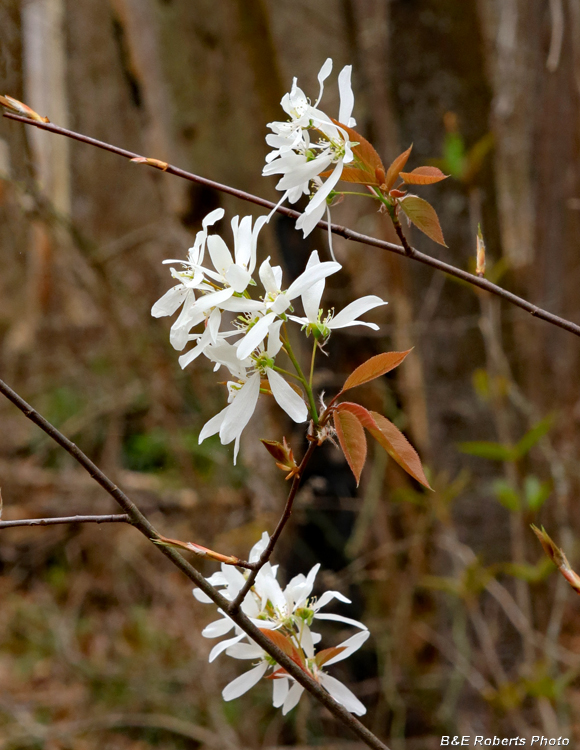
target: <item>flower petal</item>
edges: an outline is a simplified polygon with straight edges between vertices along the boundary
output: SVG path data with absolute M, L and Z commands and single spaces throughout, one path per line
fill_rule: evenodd
M 176 311 L 183 302 L 190 290 L 182 284 L 178 284 L 167 291 L 153 306 L 151 310 L 151 315 L 156 318 L 171 315 Z
M 214 646 L 211 651 L 208 659 L 209 663 L 213 662 L 221 653 L 231 647 L 234 647 L 234 644 L 239 644 L 239 641 L 245 637 L 245 634 L 242 634 L 226 640 L 222 641 Z
M 219 432 L 226 416 L 230 406 L 226 406 L 225 408 L 212 418 L 205 424 L 200 432 L 198 441 L 200 445 L 206 438 Z
M 339 644 L 338 648 L 345 649 L 338 654 L 325 662 L 325 668 L 331 664 L 334 664 L 347 658 L 362 646 L 370 636 L 370 632 L 365 629 Z
M 354 105 L 354 97 L 351 82 L 352 66 L 348 65 L 342 69 L 338 77 L 339 92 L 340 96 L 339 122 L 349 127 L 356 124 L 356 121 L 351 123 L 352 117 L 351 117 Z
M 350 600 L 338 591 L 325 591 L 322 595 L 317 601 L 314 606 L 315 611 L 317 611 L 334 599 L 338 599 L 340 601 L 344 603 L 351 603 L 351 600 Z
M 333 621 L 340 622 L 360 628 L 362 630 L 367 630 L 367 626 L 360 622 L 350 618 L 345 617 L 341 615 L 335 614 L 317 614 L 313 615 L 315 619 L 322 620 L 328 620 Z
M 237 352 L 237 357 L 242 360 L 249 356 L 252 352 L 264 339 L 268 333 L 268 328 L 277 316 L 272 311 L 260 319 L 246 334 L 240 341 Z
M 389 303 L 374 295 L 370 295 L 358 299 L 349 304 L 330 321 L 329 327 L 333 330 L 350 326 L 360 323 L 356 319 L 361 315 L 370 310 Z
M 319 94 L 317 99 L 314 105 L 315 108 L 320 101 L 322 97 L 324 88 L 324 82 L 328 77 L 332 71 L 333 63 L 332 57 L 327 59 L 320 70 L 318 76 L 318 81 L 320 86 L 319 90 Z
M 194 588 L 192 592 L 194 597 L 197 600 L 202 603 L 213 603 L 209 596 L 202 591 L 202 590 L 198 588 Z
M 341 270 L 342 266 L 339 263 L 331 261 L 327 261 L 318 264 L 314 264 L 306 268 L 304 272 L 291 284 L 286 293 L 288 298 L 291 300 L 303 294 L 308 289 L 321 280 Z
M 320 682 L 323 686 L 337 702 L 344 706 L 347 710 L 356 715 L 360 716 L 366 714 L 366 708 L 360 701 L 343 683 L 327 674 L 322 672 L 318 674 Z
M 224 419 L 219 433 L 222 444 L 225 445 L 241 435 L 241 433 L 253 415 L 258 400 L 260 389 L 260 375 L 257 373 L 252 375 L 237 394 L 232 403 L 227 408 L 227 412 Z
M 225 242 L 220 235 L 209 235 L 207 239 L 207 247 L 213 264 L 216 270 L 223 277 L 225 277 L 227 271 L 232 264 L 233 266 L 233 258 Z
M 297 705 L 304 690 L 304 688 L 299 683 L 295 682 L 291 689 L 290 689 L 286 698 L 283 705 L 282 712 L 284 716 Z
M 220 637 L 226 634 L 234 627 L 234 623 L 231 619 L 223 617 L 207 625 L 202 631 L 201 636 L 208 638 L 213 638 Z
M 302 397 L 296 393 L 281 375 L 270 368 L 266 368 L 267 377 L 271 388 L 272 394 L 279 405 L 295 422 L 300 423 L 307 421 L 308 417 L 308 409 Z
M 284 704 L 290 688 L 290 680 L 286 677 L 281 677 L 273 679 L 273 706 L 277 708 Z
M 237 659 L 255 659 L 264 657 L 264 650 L 254 643 L 237 643 L 237 645 L 232 645 L 229 649 L 228 647 L 227 655 Z
M 230 701 L 242 695 L 252 688 L 262 677 L 268 669 L 268 663 L 264 662 L 240 676 L 227 685 L 222 692 L 222 696 L 225 701 Z

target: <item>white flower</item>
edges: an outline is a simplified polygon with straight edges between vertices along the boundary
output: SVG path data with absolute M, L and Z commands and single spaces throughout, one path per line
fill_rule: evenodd
M 327 200 L 340 178 L 345 164 L 353 161 L 352 145 L 346 130 L 317 108 L 323 92 L 324 81 L 332 71 L 332 60 L 328 58 L 319 73 L 320 92 L 316 103 L 312 106 L 294 78 L 292 90 L 282 98 L 281 105 L 290 118 L 287 122 L 272 122 L 267 125 L 273 132 L 266 137 L 267 144 L 275 148 L 266 158 L 266 165 L 263 170 L 263 176 L 275 174 L 283 175 L 275 188 L 285 192 L 277 206 L 287 200 L 294 204 L 302 194 L 309 194 L 313 188 L 314 194 L 304 213 L 297 222 L 296 227 L 302 229 L 305 237 L 310 233 L 324 214 L 327 206 Z M 349 127 L 357 125 L 352 116 L 354 100 L 351 84 L 352 66 L 346 66 L 338 76 L 340 99 L 338 122 Z M 323 183 L 319 177 L 334 165 L 331 173 Z M 319 137 L 312 141 L 311 133 Z
M 268 321 L 269 326 L 261 337 L 263 339 L 269 332 L 267 348 L 252 359 L 240 356 L 239 350 L 245 338 L 237 346 L 237 359 L 252 363 L 254 371 L 249 375 L 241 375 L 236 382 L 232 381 L 228 382 L 229 404 L 205 424 L 199 435 L 199 443 L 212 435 L 219 433 L 221 444 L 226 445 L 234 440 L 234 465 L 237 459 L 241 434 L 251 418 L 257 405 L 261 386 L 262 376 L 265 375 L 272 395 L 280 407 L 297 423 L 305 422 L 308 417 L 308 409 L 303 399 L 286 381 L 282 376 L 273 369 L 275 357 L 282 345 L 279 335 L 282 320 L 276 321 L 272 320 Z M 252 345 L 249 349 L 250 353 L 256 347 Z M 276 315 L 271 313 L 272 319 Z M 267 320 L 267 316 L 261 320 Z
M 324 289 L 324 281 L 321 281 L 304 290 L 301 297 L 306 317 L 300 317 L 292 315 L 287 316 L 292 320 L 306 327 L 308 333 L 313 332 L 316 338 L 326 339 L 333 330 L 358 325 L 366 326 L 374 330 L 378 330 L 379 326 L 373 323 L 358 320 L 359 316 L 377 307 L 389 304 L 377 296 L 371 295 L 360 298 L 351 303 L 336 315 L 330 311 L 323 319 L 323 312 L 320 306 L 322 296 Z M 310 256 L 305 273 L 321 263 L 315 250 Z
M 321 614 L 320 610 L 335 599 L 349 604 L 351 602 L 338 591 L 327 591 L 318 598 L 310 598 L 320 565 L 315 565 L 306 576 L 298 574 L 282 589 L 277 579 L 277 567 L 267 562 L 260 570 L 252 587 L 242 602 L 241 609 L 257 627 L 263 630 L 277 630 L 287 652 L 291 652 L 296 663 L 301 665 L 305 672 L 320 683 L 335 699 L 353 713 L 360 715 L 365 713 L 365 707 L 347 687 L 322 669 L 348 657 L 364 644 L 369 636 L 366 626 L 358 621 L 335 614 Z M 218 638 L 235 633 L 213 646 L 208 661 L 213 662 L 222 652 L 236 659 L 248 659 L 255 662 L 252 668 L 229 683 L 223 691 L 223 698 L 228 701 L 243 695 L 271 670 L 269 677 L 273 683 L 273 706 L 282 708 L 284 715 L 297 704 L 304 689 L 259 646 L 243 632 L 223 610 L 217 610 L 222 617 L 203 628 L 202 635 L 207 638 Z M 360 632 L 352 636 L 336 647 L 316 653 L 315 646 L 321 639 L 320 635 L 311 631 L 310 627 L 314 619 L 338 621 L 359 628 Z M 247 574 L 223 563 L 220 570 L 206 580 L 213 585 L 221 588 L 222 595 L 229 601 L 234 600 L 244 585 Z M 267 546 L 270 537 L 265 531 L 250 552 L 249 562 L 257 562 Z M 194 589 L 193 594 L 200 602 L 211 603 L 211 599 L 199 589 Z

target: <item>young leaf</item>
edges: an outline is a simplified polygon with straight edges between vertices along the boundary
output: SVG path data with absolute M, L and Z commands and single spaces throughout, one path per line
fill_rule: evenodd
M 345 647 L 331 647 L 318 652 L 315 657 L 316 664 L 320 668 L 329 660 L 333 658 L 345 650 Z
M 399 204 L 403 212 L 412 223 L 434 241 L 446 247 L 439 220 L 434 208 L 426 201 L 414 195 L 408 195 L 400 200 Z
M 417 481 L 428 489 L 432 489 L 429 484 L 425 476 L 421 461 L 417 453 L 413 447 L 395 425 L 383 416 L 371 410 L 371 414 L 377 424 L 380 434 L 376 434 L 373 430 L 371 433 L 375 438 L 385 449 L 389 454 L 401 467 Z
M 359 144 L 351 148 L 355 158 L 354 166 L 358 167 L 368 173 L 371 181 L 365 184 L 378 184 L 375 172 L 378 168 L 384 170 L 384 166 L 379 155 L 371 143 L 356 131 L 335 120 L 332 121 L 346 131 L 349 141 Z M 345 179 L 342 175 L 340 179 Z
M 388 169 L 385 182 L 387 191 L 390 191 L 394 185 L 401 171 L 404 167 L 410 155 L 413 146 L 411 145 L 408 149 L 397 157 L 391 164 Z
M 528 453 L 551 428 L 554 420 L 553 415 L 549 415 L 542 420 L 528 431 L 518 443 L 515 449 L 517 453 L 518 458 L 524 457 Z
M 403 435 L 391 422 L 381 415 L 375 412 L 370 412 L 359 404 L 348 402 L 343 402 L 338 405 L 337 410 L 349 412 L 354 415 L 387 452 L 404 470 L 425 487 L 431 488 L 425 476 L 419 457 L 414 449 Z
M 411 173 L 400 172 L 399 176 L 401 177 L 406 184 L 423 185 L 433 184 L 448 178 L 449 175 L 445 175 L 441 170 L 433 166 L 424 166 L 414 169 Z
M 339 405 L 334 413 L 334 424 L 339 442 L 348 463 L 356 479 L 358 487 L 362 470 L 366 461 L 367 449 L 366 438 L 363 427 L 357 416 L 346 410 L 341 410 Z
M 289 638 L 278 631 L 274 630 L 260 628 L 260 631 L 276 645 L 282 651 L 300 667 L 305 671 L 307 671 L 303 655 L 301 653 L 294 645 Z
M 500 503 L 510 511 L 518 511 L 521 507 L 521 500 L 517 491 L 504 479 L 499 479 L 493 482 L 492 489 Z
M 390 352 L 377 355 L 371 358 L 355 369 L 347 379 L 344 384 L 341 393 L 343 393 L 347 390 L 371 381 L 385 374 L 399 365 L 404 360 L 411 350 L 401 352 Z
M 362 169 L 354 167 L 344 167 L 340 179 L 341 181 L 372 186 L 379 186 L 379 183 L 375 175 Z M 322 177 L 327 177 L 331 175 L 333 170 L 327 170 L 319 175 Z

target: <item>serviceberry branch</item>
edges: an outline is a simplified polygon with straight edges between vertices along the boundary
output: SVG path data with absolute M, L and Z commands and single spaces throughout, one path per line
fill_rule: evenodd
M 549 312 L 485 279 L 425 254 L 409 246 L 409 251 L 402 246 L 363 234 L 333 223 L 329 225 L 324 221 L 319 221 L 316 226 L 324 230 L 330 228 L 331 232 L 346 239 L 382 249 L 417 261 L 497 296 L 538 318 L 569 332 L 580 337 L 580 325 Z M 280 206 L 260 197 L 194 174 L 190 172 L 154 159 L 148 159 L 137 154 L 110 144 L 50 123 L 40 122 L 10 113 L 4 113 L 4 117 L 85 143 L 129 159 L 139 159 L 149 166 L 190 181 L 198 183 L 262 207 L 272 209 L 291 218 L 297 219 L 303 214 L 284 206 Z

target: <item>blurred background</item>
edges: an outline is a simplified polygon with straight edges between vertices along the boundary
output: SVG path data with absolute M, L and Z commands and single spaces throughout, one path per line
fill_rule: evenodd
M 580 609 L 573 593 L 546 562 L 528 524 L 543 524 L 575 563 L 578 558 L 579 343 L 577 338 L 417 263 L 337 238 L 334 247 L 345 272 L 329 280 L 327 301 L 340 307 L 355 296 L 376 293 L 390 302 L 371 315 L 382 328 L 333 334 L 316 385 L 331 396 L 355 364 L 378 352 L 414 348 L 401 368 L 358 392 L 361 402 L 393 419 L 420 451 L 436 492 L 426 493 L 380 451 L 372 452 L 358 491 L 340 452 L 326 444 L 311 466 L 276 557 L 287 579 L 321 561 L 320 588 L 336 588 L 353 598 L 353 607 L 333 610 L 365 621 L 373 636 L 356 656 L 333 669 L 369 707 L 365 722 L 395 750 L 439 747 L 441 735 L 562 736 L 580 737 Z M 338 113 L 337 71 L 352 63 L 357 125 L 387 163 L 413 142 L 410 167 L 436 163 L 451 179 L 419 192 L 436 206 L 449 249 L 408 230 L 414 246 L 460 267 L 474 270 L 477 223 L 481 223 L 488 251 L 487 277 L 560 315 L 580 321 L 580 170 L 580 2 L 576 0 L 148 0 L 0 0 L 0 92 L 24 101 L 53 122 L 274 200 L 276 179 L 261 178 L 267 121 L 283 118 L 278 102 L 295 77 L 314 99 L 318 69 L 329 55 L 336 65 L 322 102 L 330 116 Z M 172 285 L 163 258 L 184 258 L 205 213 L 220 205 L 231 215 L 257 213 L 249 204 L 75 142 L 2 119 L 0 127 L 0 375 L 109 473 L 166 535 L 244 556 L 264 529 L 273 530 L 287 487 L 258 439 L 287 437 L 300 454 L 302 435 L 265 398 L 244 436 L 238 466 L 215 438 L 198 445 L 199 430 L 225 403 L 225 394 L 205 361 L 181 371 L 168 339 L 170 320 L 150 318 L 150 306 Z M 222 657 L 208 666 L 209 642 L 199 632 L 216 614 L 193 599 L 189 582 L 130 527 L 63 527 L 2 530 L 0 542 L 0 749 L 113 750 L 312 747 L 355 750 L 361 746 L 308 696 L 286 719 L 271 704 L 271 686 L 265 682 L 232 704 L 221 701 L 220 689 L 246 666 Z M 0 400 L 0 476 L 4 519 L 116 512 L 112 500 L 8 402 Z M 311 249 L 328 252 L 324 233 L 303 240 L 291 222 L 278 216 L 262 234 L 261 251 L 283 265 L 287 279 L 299 274 Z M 352 198 L 333 210 L 333 219 L 361 232 L 393 240 L 385 218 L 368 202 Z M 326 646 L 338 643 L 352 631 L 330 624 L 323 631 Z M 217 567 L 196 563 L 207 576 Z

